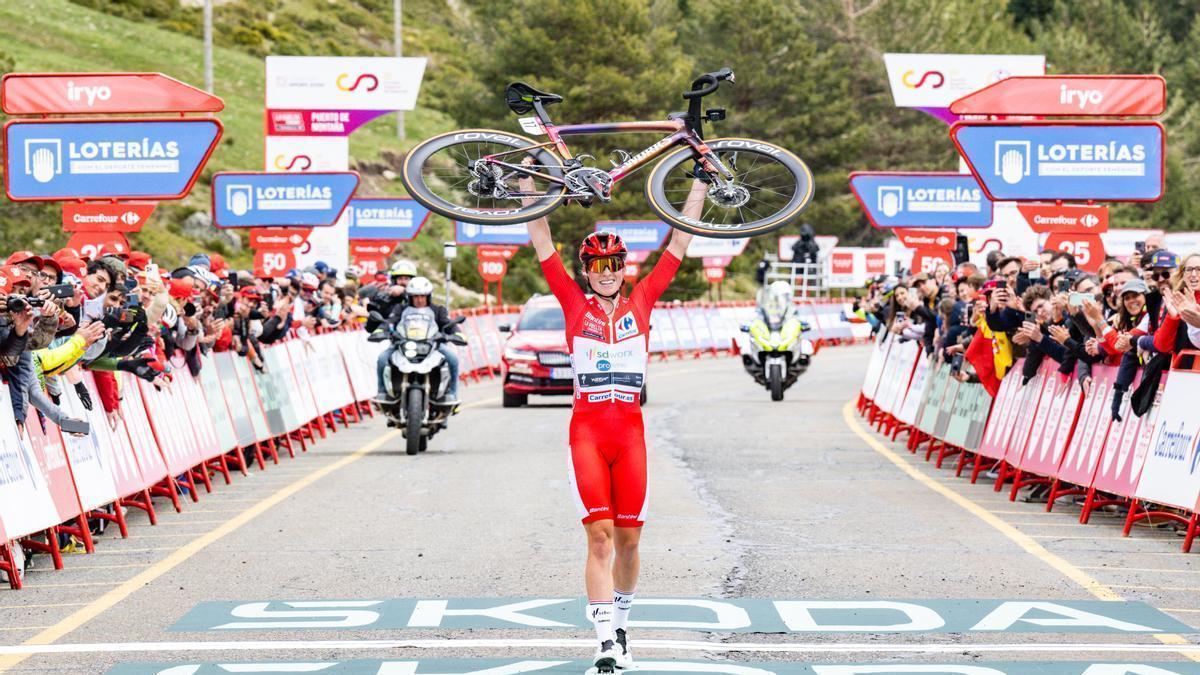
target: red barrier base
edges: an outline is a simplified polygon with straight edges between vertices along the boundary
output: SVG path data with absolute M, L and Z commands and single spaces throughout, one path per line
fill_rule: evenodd
M 93 540 L 91 536 L 90 530 L 84 516 L 80 515 L 73 519 L 75 524 L 64 523 L 57 526 L 58 530 L 67 534 L 72 535 L 84 543 L 85 553 L 94 553 L 95 549 Z
M 91 511 L 88 515 L 89 519 L 94 518 L 116 523 L 122 538 L 128 538 L 128 530 L 126 521 L 124 517 L 124 510 L 120 504 L 120 498 L 112 504 L 113 510 L 113 514 L 103 510 L 97 510 Z
M 146 512 L 151 525 L 157 525 L 156 513 L 153 504 L 149 489 L 145 489 L 118 501 L 120 505 L 138 508 Z
M 960 447 L 949 444 L 945 442 L 940 442 L 939 452 L 935 464 L 936 468 L 942 468 L 943 462 L 946 458 L 964 454 L 964 450 Z M 961 460 L 959 464 L 961 465 Z
M 174 477 L 168 476 L 154 486 L 149 489 L 151 495 L 156 496 L 165 496 L 170 499 L 177 513 L 182 511 L 178 485 Z M 197 501 L 194 497 L 192 501 Z
M 1126 518 L 1123 530 L 1123 536 L 1129 536 L 1134 523 L 1140 520 L 1147 520 L 1157 517 L 1173 521 L 1188 527 L 1182 549 L 1185 553 L 1190 552 L 1192 543 L 1197 533 L 1198 521 L 1200 513 L 1193 513 L 1189 516 L 1184 516 L 1171 511 L 1157 510 L 1151 510 L 1152 505 L 1141 500 L 1133 499 Z
M 970 481 L 972 484 L 976 483 L 980 474 L 991 470 L 999 465 L 1002 461 L 976 454 L 974 460 Z
M 1129 499 L 1104 493 L 1099 492 L 1093 487 L 1089 487 L 1086 493 L 1086 497 L 1080 517 L 1080 524 L 1087 524 L 1094 509 L 1110 505 L 1118 505 L 1127 508 L 1131 506 Z
M 1037 485 L 1047 485 L 1051 483 L 1051 479 L 1026 472 L 1016 467 L 1012 475 L 1013 481 L 1009 496 L 1009 500 L 1015 502 L 1018 491 L 1022 488 Z
M 995 467 L 997 470 L 998 475 L 995 481 L 993 488 L 995 492 L 1000 492 L 1004 484 L 1015 477 L 1018 470 L 1006 461 L 1000 459 Z
M 63 569 L 63 559 L 57 544 L 57 527 L 51 527 L 40 533 L 35 533 L 21 539 L 20 543 L 18 544 L 29 550 L 49 554 L 53 562 L 54 569 L 59 570 Z M 45 542 L 40 541 L 35 538 L 38 534 L 42 534 L 47 538 Z
M 1046 511 L 1051 512 L 1056 501 L 1062 497 L 1087 495 L 1089 491 L 1073 484 L 1062 482 L 1056 478 L 1052 481 L 1050 490 L 1047 501 Z
M 5 572 L 11 589 L 15 590 L 19 590 L 23 587 L 20 576 L 21 572 L 18 569 L 10 547 L 14 544 L 8 543 L 0 545 L 0 571 Z

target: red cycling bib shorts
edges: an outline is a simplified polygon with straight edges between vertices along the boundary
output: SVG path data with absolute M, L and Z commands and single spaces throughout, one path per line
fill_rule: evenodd
M 681 261 L 670 252 L 664 252 L 653 270 L 635 286 L 627 298 L 620 298 L 611 319 L 595 297 L 587 296 L 568 275 L 558 255 L 553 255 L 540 263 L 548 285 L 565 312 L 567 343 L 574 375 L 574 395 L 569 437 L 570 483 L 583 524 L 609 518 L 618 527 L 642 527 L 646 517 L 647 474 L 645 436 L 639 399 L 646 372 L 650 312 L 677 272 Z

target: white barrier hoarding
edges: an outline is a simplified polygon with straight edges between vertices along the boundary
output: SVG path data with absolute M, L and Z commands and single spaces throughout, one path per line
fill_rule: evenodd
M 1200 394 L 1200 372 L 1172 371 L 1160 396 L 1161 406 L 1153 423 L 1148 449 L 1136 491 L 1136 498 L 1189 510 L 1195 508 L 1200 490 L 1200 417 L 1196 413 L 1196 401 Z
M 271 109 L 363 110 L 414 110 L 426 63 L 426 58 L 392 57 L 321 57 L 267 56 L 266 61 L 266 108 Z
M 1043 75 L 1045 71 L 1045 57 L 1040 55 L 923 54 L 908 54 L 890 53 L 883 56 L 895 104 L 899 107 L 946 108 L 955 100 L 1004 78 L 1016 75 Z
M 686 257 L 698 258 L 707 257 L 717 257 L 738 256 L 744 251 L 749 242 L 749 238 L 721 239 L 695 236 L 686 252 Z

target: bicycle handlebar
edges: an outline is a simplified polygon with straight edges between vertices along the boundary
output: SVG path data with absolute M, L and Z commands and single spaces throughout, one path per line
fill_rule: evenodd
M 692 99 L 704 97 L 714 92 L 718 89 L 720 81 L 727 80 L 732 83 L 735 81 L 733 72 L 730 68 L 726 67 L 720 70 L 700 76 L 692 83 L 692 90 L 683 94 L 683 99 Z

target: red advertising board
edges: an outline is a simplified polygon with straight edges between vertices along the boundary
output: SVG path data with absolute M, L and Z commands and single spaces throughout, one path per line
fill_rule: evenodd
M 156 202 L 64 202 L 62 212 L 63 232 L 138 232 L 155 210 Z
M 160 73 L 9 73 L 0 82 L 0 107 L 9 115 L 147 113 L 183 112 L 217 112 L 223 110 L 224 104 L 220 98 Z
M 372 277 L 381 272 L 385 269 L 385 259 L 376 257 L 356 256 L 352 254 L 351 259 L 352 263 L 360 268 L 362 277 Z
M 915 249 L 911 265 L 911 268 L 914 273 L 931 273 L 935 272 L 939 264 L 944 262 L 950 268 L 954 268 L 954 261 L 949 251 L 937 248 L 919 247 Z
M 1017 209 L 1036 233 L 1082 233 L 1099 234 L 1107 231 L 1109 223 L 1108 206 L 1101 205 L 1035 203 L 1018 203 Z
M 288 248 L 267 248 L 254 251 L 254 275 L 259 278 L 280 277 L 296 266 L 294 251 Z
M 887 256 L 886 252 L 880 251 L 869 251 L 865 253 L 865 269 L 868 276 L 886 274 L 887 260 Z
M 1049 235 L 1042 250 L 1058 250 L 1073 254 L 1078 268 L 1090 273 L 1097 273 L 1105 258 L 1103 242 L 1098 234 L 1076 234 L 1056 232 Z
M 1157 75 L 1067 75 L 1063 76 L 1014 76 L 1003 79 L 954 101 L 950 107 L 950 112 L 959 115 L 1105 116 L 1160 115 L 1165 109 L 1166 86 L 1164 79 Z
M 66 246 L 77 250 L 86 258 L 95 259 L 105 254 L 111 253 L 126 254 L 130 253 L 130 247 L 124 234 L 119 232 L 76 232 L 69 239 Z
M 292 249 L 302 246 L 312 232 L 312 228 L 250 228 L 249 239 L 250 248 L 257 250 L 268 249 L 276 250 L 281 249 Z
M 892 230 L 900 240 L 904 246 L 916 249 L 924 248 L 949 251 L 954 248 L 956 233 L 952 231 L 897 228 Z
M 726 275 L 726 271 L 725 267 L 704 267 L 704 272 L 706 277 L 710 284 L 716 284 L 722 282 Z
M 651 251 L 645 250 L 631 250 L 627 253 L 626 260 L 627 264 L 640 264 L 648 260 Z
M 833 274 L 852 274 L 854 266 L 854 255 L 853 251 L 835 251 L 830 252 L 830 258 L 831 270 Z
M 389 240 L 350 240 L 350 252 L 352 256 L 366 258 L 385 258 L 390 255 L 398 242 Z
M 491 283 L 501 282 L 507 270 L 507 261 L 503 257 L 493 258 L 489 258 L 480 256 L 478 260 L 478 271 L 484 281 Z
M 702 257 L 702 267 L 727 267 L 732 261 L 732 256 L 715 256 L 713 257 Z
M 631 283 L 636 282 L 640 274 L 640 263 L 627 262 L 624 268 L 624 277 L 626 281 Z
M 506 261 L 511 260 L 520 247 L 515 245 L 481 245 L 477 247 L 477 256 L 479 260 L 501 260 Z

